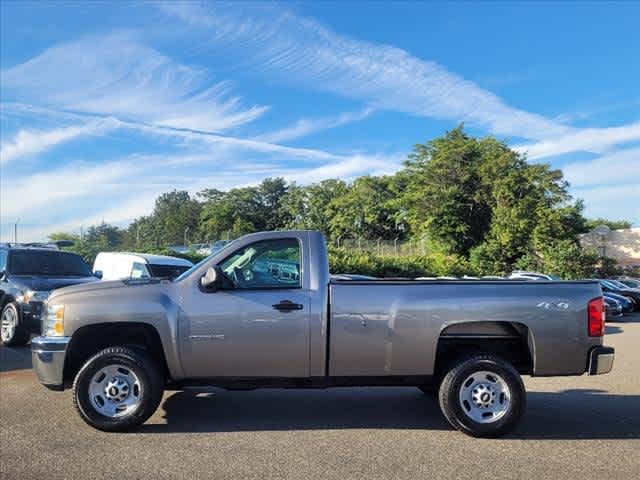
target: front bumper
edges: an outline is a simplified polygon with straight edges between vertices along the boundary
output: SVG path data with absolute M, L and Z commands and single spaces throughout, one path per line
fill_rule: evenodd
M 64 365 L 66 352 L 70 337 L 36 337 L 31 340 L 32 361 L 33 367 L 41 383 L 48 388 L 54 390 L 64 390 L 64 385 L 63 377 L 64 371 Z
M 596 346 L 590 350 L 589 357 L 588 369 L 587 371 L 589 375 L 596 375 L 609 373 L 613 367 L 615 352 L 614 348 L 603 346 Z

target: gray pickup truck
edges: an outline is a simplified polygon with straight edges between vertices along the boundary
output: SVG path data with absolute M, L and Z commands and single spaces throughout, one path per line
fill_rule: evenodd
M 364 280 L 330 276 L 324 237 L 316 231 L 286 231 L 251 234 L 240 238 L 171 281 L 151 279 L 99 282 L 55 290 L 46 304 L 41 336 L 32 340 L 33 365 L 42 384 L 56 391 L 72 387 L 74 404 L 81 417 L 94 428 L 116 432 L 143 424 L 158 407 L 165 389 L 180 389 L 190 386 L 215 386 L 230 389 L 250 389 L 264 387 L 416 386 L 428 394 L 437 395 L 444 416 L 457 429 L 474 436 L 500 436 L 514 427 L 525 410 L 526 394 L 520 374 L 539 376 L 601 374 L 612 370 L 614 349 L 603 346 L 604 319 L 601 287 L 592 281 L 436 280 Z

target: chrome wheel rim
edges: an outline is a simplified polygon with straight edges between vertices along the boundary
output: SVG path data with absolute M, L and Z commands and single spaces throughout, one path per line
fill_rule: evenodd
M 469 375 L 461 385 L 459 393 L 459 399 L 463 412 L 474 421 L 480 423 L 491 423 L 496 421 L 503 417 L 508 410 L 511 402 L 511 392 L 505 380 L 499 375 L 494 372 L 488 371 L 478 371 Z
M 3 311 L 1 320 L 0 329 L 0 336 L 3 341 L 10 341 L 13 337 L 15 333 L 17 322 L 17 318 L 16 311 L 12 308 L 8 308 Z
M 89 387 L 89 397 L 91 404 L 98 413 L 110 418 L 119 418 L 133 413 L 139 406 L 141 402 L 141 389 L 140 380 L 130 368 L 120 364 L 114 364 L 102 368 L 95 373 L 91 379 Z

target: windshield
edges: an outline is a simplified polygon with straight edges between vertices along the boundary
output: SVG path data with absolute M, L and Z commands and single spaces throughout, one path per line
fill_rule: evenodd
M 66 252 L 39 250 L 17 250 L 10 252 L 8 270 L 13 275 L 67 276 L 87 277 L 92 275 L 91 271 L 82 258 L 78 255 Z
M 185 278 L 191 274 L 194 271 L 209 260 L 214 254 L 213 254 L 206 257 L 196 264 L 184 271 L 184 272 L 174 279 L 174 281 L 179 281 Z
M 208 256 L 204 258 L 199 262 L 194 265 L 175 278 L 174 281 L 180 281 L 188 276 L 194 271 L 207 262 L 214 256 L 219 254 L 222 250 L 226 250 L 229 246 L 233 244 L 233 241 L 231 241 L 219 249 L 218 249 Z
M 170 265 L 152 264 L 148 264 L 146 265 L 149 270 L 152 277 L 161 278 L 173 279 L 179 276 L 191 267 L 185 266 Z

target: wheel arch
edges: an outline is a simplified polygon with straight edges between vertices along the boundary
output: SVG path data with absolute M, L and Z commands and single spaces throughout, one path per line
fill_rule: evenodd
M 106 348 L 118 346 L 128 347 L 143 350 L 149 355 L 160 368 L 162 377 L 168 379 L 170 374 L 160 334 L 154 325 L 143 322 L 104 322 L 83 326 L 76 330 L 71 337 L 66 353 L 63 377 L 65 384 L 70 384 L 86 360 L 98 352 Z
M 444 326 L 441 330 L 438 339 L 435 357 L 434 370 L 434 375 L 442 375 L 451 363 L 464 356 L 481 353 L 496 354 L 512 364 L 520 374 L 533 374 L 535 367 L 535 344 L 532 331 L 525 324 L 515 321 L 466 321 Z

